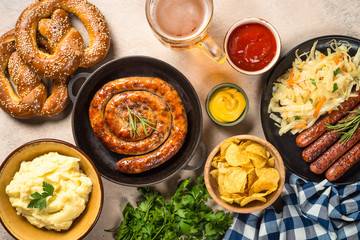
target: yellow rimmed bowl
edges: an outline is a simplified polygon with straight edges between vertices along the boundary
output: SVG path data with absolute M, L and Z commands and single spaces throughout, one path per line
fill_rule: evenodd
M 69 240 L 76 239 L 81 239 L 87 235 L 94 226 L 100 215 L 103 203 L 103 187 L 100 175 L 92 162 L 85 153 L 75 146 L 62 140 L 52 139 L 39 139 L 27 143 L 14 150 L 3 162 L 0 168 L 0 221 L 9 234 L 18 239 L 36 240 L 43 239 L 49 239 L 56 240 L 65 239 Z M 81 169 L 92 181 L 93 188 L 86 207 L 84 211 L 73 223 L 69 230 L 57 232 L 35 227 L 27 221 L 25 217 L 16 214 L 16 210 L 11 204 L 8 196 L 5 191 L 6 187 L 11 181 L 16 172 L 19 170 L 21 162 L 25 161 L 29 161 L 48 152 L 57 152 L 60 154 L 73 157 L 80 159 L 79 164 Z

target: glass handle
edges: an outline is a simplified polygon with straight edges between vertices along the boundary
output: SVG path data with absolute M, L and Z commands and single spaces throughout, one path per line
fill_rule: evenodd
M 207 35 L 202 41 L 197 44 L 197 47 L 203 52 L 211 58 L 216 61 L 220 64 L 224 62 L 226 58 L 226 55 L 217 44 L 213 41 L 209 35 Z

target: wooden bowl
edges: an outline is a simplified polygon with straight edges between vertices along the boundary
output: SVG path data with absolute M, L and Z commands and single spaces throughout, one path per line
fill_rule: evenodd
M 256 136 L 246 135 L 239 135 L 232 137 L 238 139 L 242 141 L 246 140 L 250 140 L 258 143 L 265 147 L 274 158 L 275 162 L 275 167 L 278 171 L 280 175 L 280 179 L 279 181 L 277 190 L 266 196 L 267 201 L 265 202 L 255 201 L 251 202 L 246 205 L 242 207 L 238 204 L 235 203 L 231 204 L 224 201 L 220 198 L 219 188 L 216 179 L 211 176 L 210 171 L 214 169 L 214 167 L 210 165 L 214 157 L 219 153 L 222 142 L 215 147 L 209 155 L 205 164 L 204 172 L 204 176 L 205 184 L 211 196 L 215 201 L 217 203 L 224 208 L 232 212 L 241 213 L 250 213 L 259 211 L 269 206 L 274 203 L 277 198 L 279 197 L 284 185 L 285 179 L 285 170 L 282 159 L 279 153 L 274 146 L 267 141 L 263 139 Z
M 15 150 L 5 159 L 0 168 L 0 220 L 5 229 L 16 239 L 25 239 L 30 240 L 49 239 L 53 240 L 62 239 L 70 240 L 71 239 L 81 239 L 90 231 L 97 221 L 101 212 L 103 201 L 103 188 L 100 176 L 92 161 L 78 148 L 69 143 L 54 139 L 40 139 L 24 144 Z M 69 230 L 59 232 L 47 230 L 44 228 L 40 229 L 29 223 L 25 217 L 17 215 L 15 208 L 11 206 L 8 195 L 6 194 L 5 189 L 12 179 L 14 175 L 19 169 L 22 161 L 29 161 L 48 152 L 57 152 L 63 155 L 79 158 L 79 162 L 81 170 L 92 180 L 93 188 L 88 202 L 84 211 L 73 223 Z

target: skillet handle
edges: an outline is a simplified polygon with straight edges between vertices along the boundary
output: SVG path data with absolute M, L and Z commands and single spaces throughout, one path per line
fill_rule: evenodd
M 185 170 L 196 170 L 200 168 L 205 162 L 207 158 L 207 150 L 206 146 L 203 141 L 201 141 L 199 146 L 202 152 L 201 158 L 200 162 L 196 165 L 192 166 L 190 165 L 188 165 L 182 169 Z
M 74 104 L 77 96 L 73 94 L 73 89 L 74 85 L 79 79 L 84 78 L 85 78 L 85 81 L 91 74 L 92 73 L 82 72 L 77 74 L 72 78 L 70 80 L 68 86 L 68 94 L 70 98 L 70 99 Z

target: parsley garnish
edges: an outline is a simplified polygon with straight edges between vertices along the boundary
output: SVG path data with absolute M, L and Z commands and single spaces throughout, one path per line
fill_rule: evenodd
M 215 212 L 205 204 L 210 197 L 204 183 L 203 177 L 198 177 L 197 184 L 190 183 L 190 178 L 181 181 L 177 190 L 170 200 L 166 201 L 159 191 L 149 187 L 138 188 L 144 199 L 137 202 L 137 206 L 135 209 L 129 202 L 125 207 L 123 211 L 123 220 L 118 228 L 114 230 L 104 230 L 114 233 L 115 240 L 142 239 L 217 239 L 222 237 L 232 221 L 232 215 L 220 210 Z
M 299 120 L 301 118 L 298 116 L 294 116 L 295 120 Z
M 311 98 L 309 98 L 310 103 L 313 103 L 313 99 Z
M 316 79 L 310 78 L 311 83 L 316 87 L 317 87 L 315 80 Z
M 146 129 L 146 125 L 147 126 L 154 130 L 156 129 L 152 126 L 150 125 L 155 125 L 154 123 L 148 120 L 142 116 L 132 111 L 131 111 L 129 107 L 127 107 L 128 111 L 128 122 L 130 130 L 130 136 L 131 138 L 135 138 L 135 134 L 137 133 L 139 137 L 141 135 L 137 126 L 136 118 L 140 121 L 140 125 L 141 124 L 144 131 L 145 136 L 146 135 L 148 134 Z M 133 116 L 134 114 L 134 118 Z
M 333 86 L 333 90 L 332 93 L 334 93 L 338 88 L 338 86 L 336 82 Z
M 334 76 L 335 76 L 341 73 L 341 69 L 339 68 L 338 68 L 333 72 Z
M 46 202 L 46 198 L 50 196 L 53 196 L 54 188 L 52 185 L 45 182 L 43 182 L 43 191 L 41 194 L 37 192 L 34 193 L 30 195 L 33 198 L 29 203 L 27 207 L 28 208 L 38 208 L 41 210 L 46 208 L 47 207 Z

